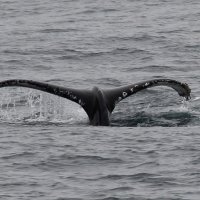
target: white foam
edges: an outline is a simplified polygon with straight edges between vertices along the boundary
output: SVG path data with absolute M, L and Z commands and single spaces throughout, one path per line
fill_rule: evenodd
M 200 97 L 195 97 L 195 98 L 191 100 L 194 101 L 200 100 Z

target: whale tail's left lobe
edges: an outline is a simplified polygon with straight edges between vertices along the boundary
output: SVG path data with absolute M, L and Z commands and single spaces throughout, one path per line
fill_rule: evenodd
M 16 79 L 12 79 L 14 80 L 8 80 L 0 82 L 0 88 L 3 87 L 10 87 L 14 86 L 25 87 L 34 89 L 42 91 L 56 95 L 61 97 L 66 98 L 82 106 L 85 111 L 90 119 L 92 119 L 94 114 L 95 102 L 95 96 L 92 91 L 88 90 L 83 90 L 68 88 L 51 84 L 39 82 L 38 81 L 26 80 Z

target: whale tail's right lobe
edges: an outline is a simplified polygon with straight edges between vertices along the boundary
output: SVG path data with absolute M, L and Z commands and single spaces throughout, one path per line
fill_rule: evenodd
M 136 93 L 145 89 L 157 86 L 165 86 L 173 88 L 174 90 L 178 92 L 179 95 L 186 98 L 186 100 L 189 100 L 190 98 L 191 89 L 189 87 L 186 83 L 182 83 L 174 80 L 168 79 L 153 79 L 155 80 L 151 80 L 137 83 L 126 86 L 119 87 L 112 89 L 103 90 L 103 94 L 104 93 L 107 106 L 110 113 L 114 110 L 116 104 L 120 102 L 122 100 Z

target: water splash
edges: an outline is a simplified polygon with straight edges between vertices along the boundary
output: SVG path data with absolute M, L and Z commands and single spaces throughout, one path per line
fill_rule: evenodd
M 87 116 L 82 108 L 76 104 L 63 98 L 58 97 L 53 95 L 25 88 L 13 88 L 15 87 L 7 89 L 1 89 L 0 108 L 0 122 L 19 123 L 35 123 L 39 122 L 48 123 L 62 123 L 73 124 L 78 122 L 82 122 L 87 120 Z
M 191 105 L 189 101 L 187 101 L 183 96 L 181 103 L 182 101 L 182 103 L 179 109 L 181 112 L 189 112 L 190 111 L 190 107 Z
M 200 100 L 200 97 L 196 97 L 191 101 L 196 101 Z
M 125 102 L 121 102 L 121 105 L 117 109 L 117 110 L 113 112 L 111 123 L 112 126 L 118 126 L 139 127 L 137 126 L 148 127 L 158 126 L 165 127 L 184 126 L 188 126 L 192 123 L 197 120 L 196 115 L 193 111 L 193 104 L 189 101 L 184 98 L 178 103 L 177 99 L 167 98 L 164 102 L 162 97 L 157 98 L 155 97 L 149 98 L 146 102 L 144 97 L 139 101 L 135 101 Z M 163 100 L 161 102 L 160 98 Z

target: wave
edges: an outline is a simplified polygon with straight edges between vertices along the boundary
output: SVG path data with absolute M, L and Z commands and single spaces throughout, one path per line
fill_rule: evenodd
M 61 154 L 63 155 L 54 156 L 50 156 L 46 159 L 30 165 L 34 165 L 34 167 L 35 167 L 43 169 L 51 169 L 57 168 L 55 169 L 60 169 L 67 166 L 72 166 L 95 165 L 99 165 L 117 164 L 123 163 L 123 160 L 113 157 L 105 157 L 93 155 L 77 155 L 65 154 Z M 75 177 L 67 177 L 72 179 Z
M 168 72 L 175 71 L 182 71 L 181 67 L 180 69 L 176 69 L 178 68 L 174 66 L 162 65 L 149 65 L 147 66 L 143 66 L 131 68 L 127 68 L 127 70 L 125 71 L 129 72 L 133 72 L 131 71 L 138 72 L 140 71 L 145 72 L 159 71 L 158 72 L 164 71 Z M 161 78 L 163 78 L 162 76 Z
M 120 42 L 127 41 L 131 42 L 132 41 L 151 41 L 155 38 L 164 38 L 164 36 L 154 36 L 149 34 L 145 34 L 141 33 L 143 34 L 137 34 L 130 36 L 111 36 L 103 38 L 101 39 L 104 39 L 108 41 L 116 42 L 116 41 Z
M 56 28 L 51 28 L 53 29 L 47 28 L 49 29 L 43 29 L 37 32 L 42 33 L 61 33 L 74 32 L 79 31 L 79 29 L 73 28 L 60 29 Z
M 122 55 L 126 56 L 136 54 L 141 54 L 146 52 L 146 50 L 133 48 L 128 48 L 122 47 L 120 48 L 115 48 L 110 50 L 104 51 L 77 51 L 79 50 L 70 51 L 64 55 L 60 56 L 58 59 L 64 60 L 71 59 L 79 60 L 85 58 L 92 58 L 106 56 L 118 56 L 116 55 L 124 56 Z
M 60 197 L 55 199 L 56 200 L 85 200 L 82 198 L 77 198 L 69 197 L 71 198 L 63 197 L 64 198 Z
M 76 14 L 85 14 L 83 15 L 91 14 L 106 13 L 116 12 L 120 10 L 119 9 L 113 8 L 105 8 L 101 7 L 103 8 L 97 7 L 92 7 L 94 8 L 86 9 L 82 11 L 77 12 Z
M 86 79 L 83 81 L 88 82 L 92 85 L 101 85 L 103 88 L 103 86 L 107 88 L 110 87 L 112 88 L 113 87 L 121 86 L 123 83 L 117 79 L 113 78 L 106 77 L 104 78 L 98 78 L 94 80 L 95 79 Z
M 139 199 L 134 197 L 128 198 L 118 198 L 114 196 L 109 197 L 98 199 L 95 200 L 140 200 L 140 197 Z
M 12 153 L 12 154 L 1 157 L 1 159 L 6 160 L 14 159 L 18 159 L 22 157 L 27 157 L 28 158 L 33 156 L 37 153 L 31 152 L 22 152 L 18 153 Z
M 155 177 L 156 175 L 157 174 L 143 173 L 138 173 L 136 174 L 129 174 L 125 175 L 113 174 L 107 175 L 99 178 L 101 181 L 101 179 L 106 180 L 104 179 L 117 180 L 126 179 L 126 180 L 130 179 L 139 181 L 137 180 L 143 180 L 145 178 Z
M 94 50 L 92 51 L 68 49 L 45 49 L 47 48 L 41 49 L 25 49 L 27 50 L 17 49 L 5 50 L 2 52 L 6 54 L 23 55 L 52 55 L 56 57 L 56 59 L 62 60 L 66 60 L 70 59 L 75 60 L 79 60 L 85 58 L 92 58 L 104 56 L 118 56 L 116 55 L 126 56 L 135 54 L 139 54 L 148 53 L 146 50 L 142 49 L 133 48 L 123 47 L 119 47 L 108 50 L 102 51 Z M 46 68 L 49 69 L 51 68 Z
M 82 198 L 76 198 L 70 197 L 71 198 L 62 197 L 64 198 L 60 197 L 55 199 L 56 200 L 85 200 Z

